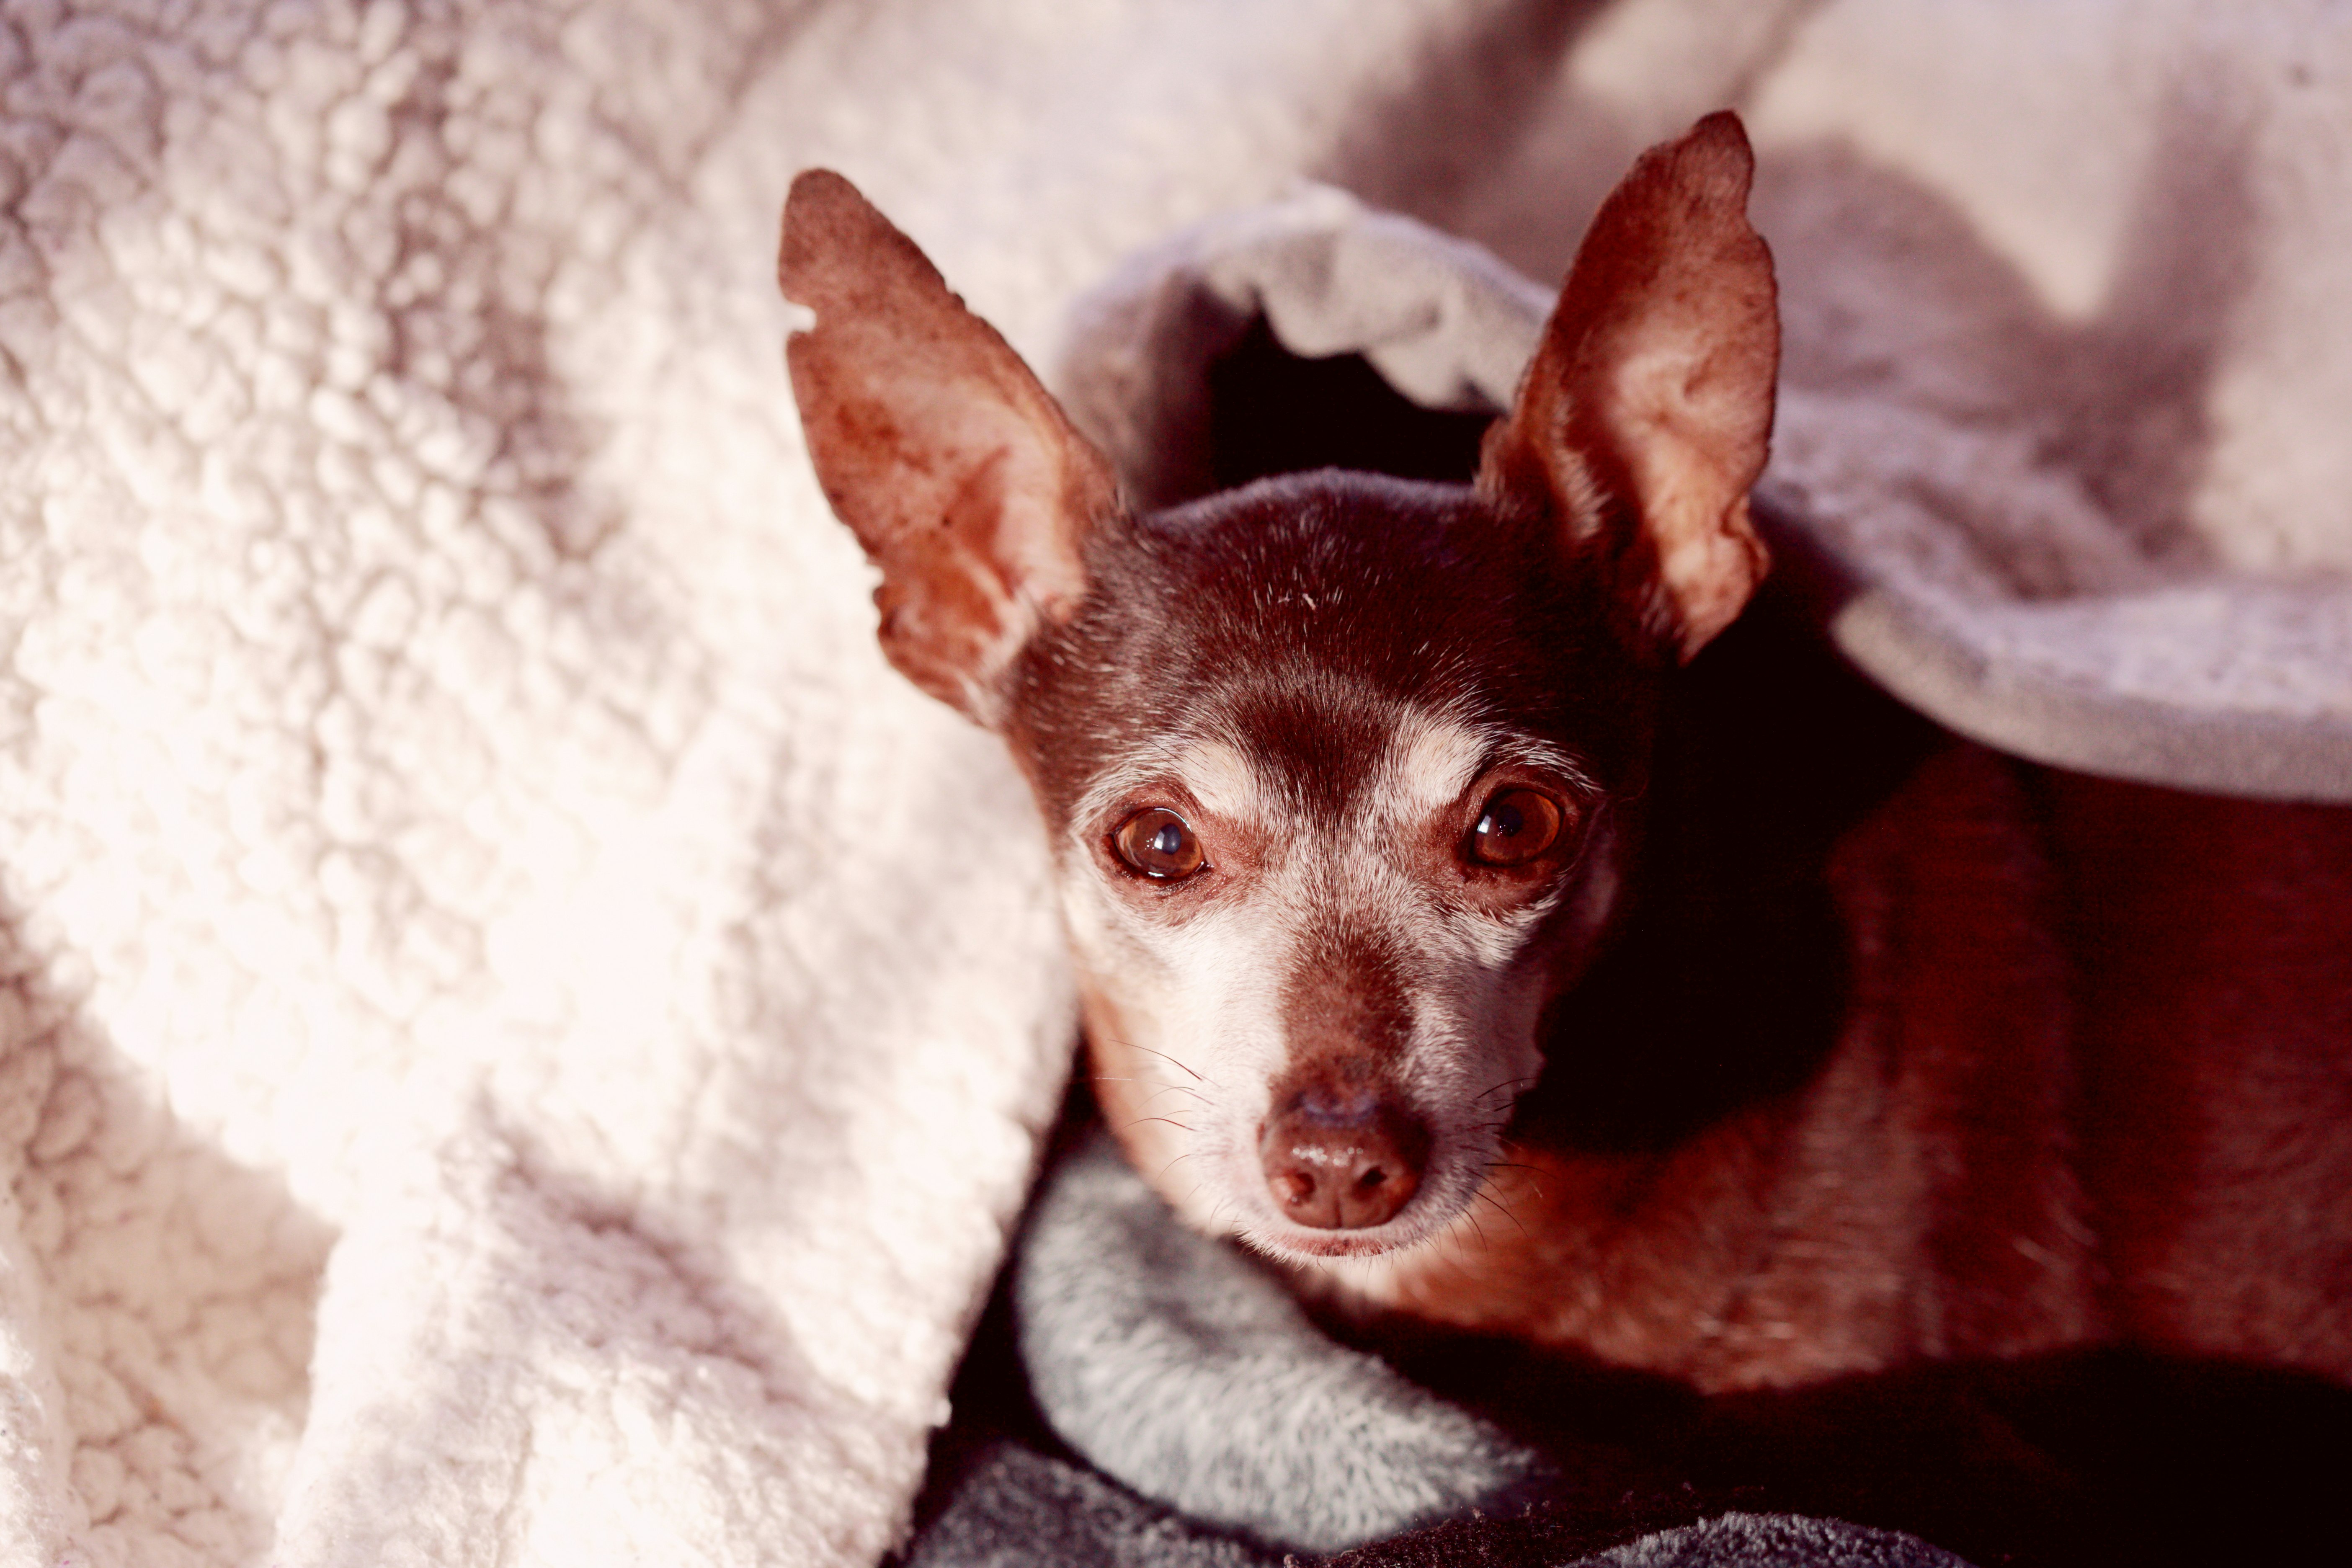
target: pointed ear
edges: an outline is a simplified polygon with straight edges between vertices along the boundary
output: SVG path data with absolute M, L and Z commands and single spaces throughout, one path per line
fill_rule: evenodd
M 1080 551 L 1088 529 L 1118 509 L 1112 468 L 1071 426 L 1057 405 L 1000 334 L 964 308 L 920 251 L 838 174 L 812 169 L 794 179 L 784 212 L 779 273 L 784 294 L 814 311 L 814 326 L 791 340 L 786 356 L 813 464 L 833 508 L 882 571 L 880 641 L 889 660 L 916 685 L 990 727 L 1001 722 L 1008 668 L 1041 626 L 1067 616 L 1087 589 Z
M 1570 548 L 1600 559 L 1639 637 L 1686 660 L 1736 616 L 1767 568 L 1767 554 L 1750 522 L 1748 496 L 1767 458 L 1780 347 L 1771 255 L 1744 215 L 1754 160 L 1738 118 L 1725 110 L 1704 119 L 1682 139 L 1647 151 L 1600 209 L 1584 240 L 1511 413 L 1490 432 L 1482 458 L 1479 489 L 1507 507 L 1540 507 L 1567 532 Z

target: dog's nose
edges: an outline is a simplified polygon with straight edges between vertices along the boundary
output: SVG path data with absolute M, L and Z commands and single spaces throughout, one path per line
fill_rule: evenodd
M 1260 1152 L 1268 1187 L 1282 1213 L 1297 1224 L 1320 1229 L 1359 1229 L 1379 1226 L 1392 1218 L 1417 1190 L 1432 1140 L 1425 1125 L 1409 1111 L 1368 1091 L 1314 1087 L 1290 1096 L 1261 1131 Z

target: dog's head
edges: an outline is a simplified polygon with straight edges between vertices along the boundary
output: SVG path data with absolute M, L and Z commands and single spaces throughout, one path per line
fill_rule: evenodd
M 1642 159 L 1596 216 L 1512 410 L 1490 431 L 1475 486 L 1447 487 L 1334 471 L 1284 477 L 1148 516 L 1123 510 L 1115 476 L 998 334 L 965 310 L 919 251 L 835 174 L 803 174 L 786 209 L 781 281 L 816 318 L 788 353 L 814 465 L 834 506 L 882 571 L 880 641 L 914 683 L 1003 735 L 1033 785 L 1048 829 L 1106 1116 L 1140 1170 L 1191 1219 L 1295 1259 L 1373 1254 L 1428 1240 L 1469 1207 L 1487 1173 L 1516 1099 L 1539 1071 L 1538 1013 L 1577 974 L 1616 900 L 1663 675 L 1734 618 L 1765 568 L 1746 498 L 1766 458 L 1779 338 L 1769 256 L 1743 215 L 1752 161 L 1738 121 L 1721 113 Z

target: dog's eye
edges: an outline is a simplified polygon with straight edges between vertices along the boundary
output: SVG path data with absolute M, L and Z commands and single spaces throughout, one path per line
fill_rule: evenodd
M 1112 842 L 1121 858 L 1131 868 L 1157 880 L 1184 879 L 1202 868 L 1206 859 L 1194 833 L 1178 815 L 1165 808 L 1150 808 L 1129 817 L 1115 832 Z
M 1484 865 L 1514 868 L 1530 861 L 1555 844 L 1563 824 L 1563 809 L 1549 795 L 1529 788 L 1505 789 L 1488 800 L 1471 835 L 1468 848 L 1469 858 Z

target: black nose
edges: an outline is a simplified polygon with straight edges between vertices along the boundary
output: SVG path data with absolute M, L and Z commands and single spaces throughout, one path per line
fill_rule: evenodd
M 1377 1226 L 1392 1218 L 1417 1190 L 1432 1140 L 1424 1122 L 1395 1102 L 1365 1089 L 1312 1085 L 1288 1097 L 1261 1131 L 1260 1154 L 1269 1190 L 1283 1214 L 1296 1223 L 1318 1229 L 1355 1229 Z

